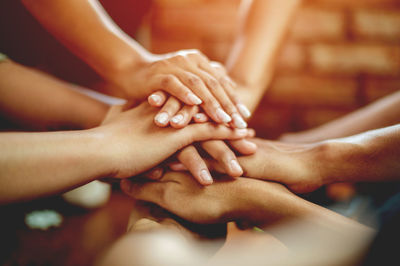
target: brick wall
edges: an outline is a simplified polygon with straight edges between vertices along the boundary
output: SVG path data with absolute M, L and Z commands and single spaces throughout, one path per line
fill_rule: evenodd
M 298 131 L 317 126 L 330 120 L 339 117 L 376 99 L 400 89 L 400 0 L 305 0 L 296 15 L 278 55 L 275 77 L 250 124 L 257 129 L 259 136 L 274 138 L 284 131 Z M 149 35 L 142 35 L 142 39 L 152 51 L 160 53 L 187 48 L 198 48 L 214 60 L 223 61 L 231 45 L 235 30 L 235 21 L 240 0 L 155 0 L 147 25 Z

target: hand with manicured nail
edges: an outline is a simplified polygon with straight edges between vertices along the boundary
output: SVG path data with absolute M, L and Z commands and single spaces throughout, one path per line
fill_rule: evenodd
M 113 165 L 111 176 L 118 178 L 124 178 L 133 176 L 144 172 L 158 165 L 164 161 L 179 150 L 195 142 L 213 139 L 240 139 L 245 137 L 249 134 L 247 129 L 232 129 L 223 125 L 218 125 L 210 123 L 196 124 L 189 125 L 181 129 L 177 129 L 170 127 L 161 129 L 153 123 L 153 118 L 157 110 L 146 103 L 142 104 L 128 111 L 123 111 L 123 106 L 113 106 L 101 127 L 92 130 L 97 132 L 99 136 L 104 143 L 101 150 L 109 159 L 109 163 Z
M 199 106 L 195 106 L 183 105 L 176 97 L 170 96 L 169 97 L 161 91 L 157 91 L 148 97 L 148 101 L 151 106 L 157 107 L 161 107 L 161 109 L 155 118 L 155 122 L 158 126 L 163 127 L 167 126 L 169 124 L 176 128 L 181 128 L 185 126 L 193 119 L 194 122 L 200 122 L 200 123 L 208 121 L 210 116 L 206 113 L 201 112 Z M 232 113 L 230 116 L 220 108 L 216 109 L 216 116 L 220 118 L 220 123 L 229 123 L 232 127 L 241 128 L 246 128 L 247 124 L 243 117 L 247 119 L 251 114 L 249 110 L 242 104 L 238 104 L 237 107 L 240 113 Z
M 204 97 L 200 97 L 204 103 L 200 105 L 206 114 L 214 121 L 218 123 L 230 123 L 231 126 L 238 128 L 246 128 L 247 126 L 245 119 L 249 118 L 251 114 L 247 107 L 240 102 L 234 91 L 235 85 L 228 77 L 225 70 L 221 64 L 216 65 L 216 62 L 210 62 L 208 70 L 213 73 L 215 80 L 204 83 L 211 93 L 204 94 Z M 160 126 L 166 126 L 170 120 L 172 120 L 174 116 L 179 116 L 174 120 L 179 119 L 179 120 L 183 126 L 190 122 L 193 116 L 187 109 L 193 110 L 185 106 L 181 109 L 180 99 L 185 105 L 185 102 L 175 95 L 173 100 L 162 91 L 156 91 L 148 97 L 149 104 L 156 107 L 164 107 L 159 114 L 162 119 L 161 123 L 155 123 Z M 221 81 L 222 86 L 218 86 L 217 80 Z M 180 124 L 178 127 L 182 127 Z
M 257 145 L 245 139 L 230 141 L 227 143 L 221 140 L 216 140 L 206 141 L 199 143 L 200 148 L 192 145 L 186 147 L 179 152 L 176 157 L 180 163 L 174 163 L 170 164 L 170 168 L 175 171 L 188 170 L 199 183 L 203 185 L 209 185 L 213 183 L 213 179 L 208 168 L 208 166 L 205 160 L 201 154 L 206 153 L 213 159 L 214 159 L 219 166 L 217 169 L 222 168 L 222 172 L 227 174 L 232 177 L 239 177 L 243 174 L 243 170 L 238 160 L 234 151 L 236 151 L 242 155 L 250 155 L 256 153 Z

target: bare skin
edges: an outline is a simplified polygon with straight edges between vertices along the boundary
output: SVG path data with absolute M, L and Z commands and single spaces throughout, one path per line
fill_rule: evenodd
M 62 192 L 99 178 L 109 177 L 116 178 L 127 178 L 141 173 L 157 165 L 179 150 L 195 141 L 200 141 L 208 139 L 238 139 L 247 136 L 247 130 L 233 130 L 222 125 L 207 124 L 195 124 L 180 130 L 170 128 L 161 130 L 152 122 L 156 110 L 144 103 L 139 106 L 124 112 L 122 106 L 116 106 L 110 110 L 102 125 L 88 130 L 30 133 L 14 132 L 0 133 L 0 145 L 2 152 L 0 156 L 0 166 L 2 170 L 0 174 L 1 200 L 2 204 Z
M 108 105 L 80 93 L 72 89 L 72 85 L 34 69 L 23 66 L 10 60 L 0 63 L 0 111 L 4 117 L 15 123 L 24 130 L 51 130 L 74 129 L 85 129 L 94 127 L 100 124 L 109 109 Z
M 200 105 L 213 120 L 218 123 L 229 123 L 232 119 L 232 114 L 238 114 L 236 98 L 233 89 L 235 85 L 228 76 L 214 70 L 207 57 L 197 50 L 184 50 L 162 55 L 152 54 L 127 35 L 115 24 L 102 7 L 98 0 L 24 0 L 23 2 L 26 7 L 39 21 L 42 25 L 74 53 L 89 65 L 107 81 L 112 85 L 106 93 L 131 100 L 141 101 L 146 99 L 153 91 L 162 90 L 174 96 L 189 106 Z M 169 117 L 159 118 L 161 124 Z
M 209 223 L 235 221 L 246 222 L 264 228 L 266 234 L 256 239 L 248 233 L 244 238 L 229 236 L 229 232 L 233 228 L 228 229 L 228 238 L 224 246 L 211 258 L 205 256 L 202 252 L 205 246 L 195 241 L 177 242 L 173 246 L 175 250 L 172 254 L 182 254 L 182 260 L 193 265 L 241 265 L 245 262 L 254 265 L 265 265 L 265 261 L 281 263 L 285 265 L 324 265 L 328 263 L 340 261 L 340 265 L 354 265 L 362 256 L 375 233 L 374 229 L 369 228 L 350 219 L 300 198 L 288 190 L 282 185 L 249 178 L 240 178 L 234 181 L 216 181 L 213 186 L 202 187 L 184 173 L 168 173 L 158 182 L 132 182 L 125 179 L 121 184 L 121 188 L 127 193 L 133 197 L 155 203 L 185 219 L 199 223 Z M 149 257 L 143 250 L 138 257 L 115 256 L 118 249 L 125 250 L 136 242 L 151 241 L 148 244 L 156 248 L 159 241 L 169 241 L 173 243 L 179 240 L 179 233 L 169 231 L 173 235 L 163 234 L 166 228 L 158 225 L 148 236 L 141 234 L 141 240 L 135 240 L 132 231 L 124 238 L 123 243 L 118 241 L 112 252 L 108 254 L 108 259 L 116 259 L 131 263 L 137 259 L 145 261 L 153 261 L 162 258 L 163 264 L 169 265 L 174 263 L 174 258 L 161 251 L 154 250 Z M 147 221 L 147 228 L 153 226 Z M 161 232 L 161 235 L 154 235 Z
M 236 91 L 242 105 L 238 105 L 238 109 L 245 120 L 249 118 L 263 96 L 271 80 L 275 61 L 275 56 L 295 11 L 301 2 L 300 0 L 281 1 L 277 0 L 267 1 L 261 0 L 245 1 L 241 4 L 238 32 L 231 51 L 225 64 L 226 70 L 221 64 L 213 63 L 214 68 L 222 74 L 228 74 L 238 84 Z M 257 148 L 255 144 L 249 141 L 240 141 L 232 146 L 221 141 L 214 141 L 201 144 L 202 148 L 213 158 L 217 160 L 224 168 L 226 173 L 233 177 L 238 177 L 243 174 L 243 170 L 237 160 L 235 152 L 242 155 L 249 155 L 254 153 Z M 159 113 L 168 113 L 169 117 L 173 117 L 169 124 L 173 127 L 180 128 L 188 124 L 192 119 L 196 122 L 206 122 L 208 117 L 195 108 L 181 107 L 178 100 L 161 92 L 157 92 L 153 95 L 162 100 L 156 103 L 149 96 L 149 103 L 154 106 L 163 106 Z M 199 177 L 200 169 L 207 169 L 206 164 L 195 147 L 191 146 L 183 150 L 176 158 L 190 171 L 200 184 L 209 186 L 210 182 L 206 182 Z M 238 116 L 232 115 L 233 120 L 230 124 L 235 127 L 243 128 L 248 124 Z M 247 106 L 251 110 L 243 109 Z
M 399 123 L 400 123 L 400 110 L 399 106 L 400 102 L 400 92 L 395 92 L 349 114 L 320 126 L 312 129 L 296 133 L 288 133 L 284 134 L 280 137 L 280 141 L 294 143 L 310 143 L 335 138 L 345 137 L 360 133 L 369 130 L 385 127 Z

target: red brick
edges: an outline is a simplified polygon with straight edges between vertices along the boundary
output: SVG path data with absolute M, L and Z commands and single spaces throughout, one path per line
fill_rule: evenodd
M 256 134 L 257 137 L 272 139 L 276 138 L 283 133 L 291 130 L 291 116 L 292 118 L 291 108 L 286 106 L 275 106 L 265 102 L 266 101 L 262 101 L 258 108 L 254 113 L 252 118 L 249 122 L 249 127 L 255 129 L 257 133 Z
M 347 114 L 354 109 L 343 109 L 315 108 L 309 108 L 307 109 L 299 110 L 295 115 L 295 122 L 298 126 L 298 130 L 304 130 L 316 127 L 338 118 Z
M 343 39 L 345 36 L 345 25 L 344 14 L 338 11 L 333 11 L 325 9 L 307 8 L 301 8 L 298 12 L 290 28 L 290 33 L 292 37 L 298 40 L 317 40 L 324 39 L 332 40 Z
M 400 46 L 371 45 L 355 44 L 330 45 L 322 44 L 315 44 L 310 47 L 310 63 L 313 70 L 320 72 L 350 74 L 356 74 L 365 73 L 381 75 L 400 75 Z
M 201 37 L 210 39 L 223 40 L 227 38 L 233 38 L 236 30 L 237 23 L 237 6 L 227 3 L 218 3 L 206 4 L 198 4 L 179 6 L 170 5 L 161 7 L 157 6 L 154 6 L 151 14 L 151 28 L 152 34 L 161 37 L 180 40 L 193 39 Z
M 400 41 L 400 10 L 396 11 L 382 10 L 359 10 L 354 13 L 353 24 L 352 28 L 355 36 L 368 39 L 380 39 L 396 41 Z
M 151 46 L 150 50 L 154 53 L 166 53 L 175 51 L 183 49 L 198 49 L 204 52 L 203 45 L 201 41 L 202 40 L 188 40 L 184 41 L 170 40 L 153 36 L 151 40 Z
M 357 104 L 356 94 L 358 85 L 356 81 L 348 78 L 327 78 L 307 76 L 289 75 L 281 76 L 276 77 L 270 89 L 266 95 L 268 101 L 273 103 L 301 105 L 308 106 L 331 106 L 350 107 Z
M 396 91 L 400 90 L 400 79 L 386 79 L 368 78 L 365 82 L 365 93 L 367 102 L 371 102 L 390 94 Z

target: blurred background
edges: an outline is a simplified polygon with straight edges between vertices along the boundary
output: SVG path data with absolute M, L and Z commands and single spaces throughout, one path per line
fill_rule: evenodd
M 277 56 L 274 78 L 250 123 L 260 137 L 275 138 L 284 132 L 305 130 L 325 123 L 400 89 L 400 0 L 304 0 L 293 21 Z M 10 220 L 5 219 L 1 227 L 6 237 L 3 244 L 12 243 L 2 252 L 7 265 L 88 265 L 98 253 L 124 232 L 130 206 L 127 198 L 122 195 L 113 195 L 108 204 L 100 209 L 88 212 L 66 206 L 57 198 L 0 209 L 3 213 L 16 218 L 20 223 L 7 224 Z M 155 53 L 162 53 L 189 48 L 198 48 L 211 59 L 224 62 L 233 40 L 237 25 L 237 14 L 240 0 L 100 0 L 114 20 L 124 31 Z M 92 70 L 73 55 L 40 26 L 19 1 L 1 0 L 0 5 L 0 51 L 20 63 L 41 69 L 70 82 L 90 87 L 101 87 L 102 80 Z M 48 205 L 63 210 L 64 217 L 69 217 L 62 228 L 44 232 L 32 231 L 23 226 L 23 212 Z

